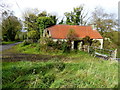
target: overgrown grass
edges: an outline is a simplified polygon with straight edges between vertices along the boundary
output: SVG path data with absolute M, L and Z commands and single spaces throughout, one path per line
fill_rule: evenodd
M 50 55 L 48 54 L 53 55 L 58 55 L 63 54 L 61 50 L 56 50 L 52 51 L 48 50 L 50 51 L 42 51 L 38 49 L 39 47 L 38 48 L 38 43 L 31 44 L 23 46 L 22 42 L 21 44 L 15 46 L 15 47 L 17 50 L 18 51 L 23 53 L 32 54 L 43 54 Z
M 44 54 L 44 55 L 48 54 L 53 56 L 55 55 L 59 56 L 62 55 L 65 57 L 57 58 L 59 57 L 48 58 L 48 61 L 46 62 L 32 62 L 28 61 L 10 62 L 3 62 L 2 65 L 3 72 L 2 76 L 3 82 L 2 84 L 3 88 L 118 88 L 118 63 L 114 61 L 106 61 L 102 59 L 97 58 L 92 56 L 91 55 L 81 51 L 73 51 L 70 53 L 66 53 L 64 54 L 60 52 L 57 53 L 53 52 L 49 52 L 49 53 L 38 51 L 36 50 L 36 46 L 37 44 L 22 46 L 21 47 L 21 43 L 13 48 L 17 48 L 17 50 L 23 53 L 40 54 Z
M 82 60 L 82 61 L 78 63 L 70 61 L 72 62 L 70 63 L 57 62 L 50 60 L 52 61 L 46 62 L 31 62 L 27 61 L 15 62 L 3 62 L 3 73 L 2 77 L 3 81 L 3 88 L 117 88 L 118 86 L 118 64 L 114 62 L 106 61 L 88 61 Z

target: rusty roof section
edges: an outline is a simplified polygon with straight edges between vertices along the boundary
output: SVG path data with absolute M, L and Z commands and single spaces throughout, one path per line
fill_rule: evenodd
M 91 26 L 86 26 L 72 25 L 55 25 L 53 26 L 52 26 L 46 29 L 47 30 L 49 30 L 51 34 L 51 37 L 55 39 L 66 39 L 68 34 L 71 29 L 73 29 L 77 35 L 78 38 L 83 38 L 87 36 L 88 36 L 92 39 L 103 39 L 103 38 L 97 30 L 93 30 Z

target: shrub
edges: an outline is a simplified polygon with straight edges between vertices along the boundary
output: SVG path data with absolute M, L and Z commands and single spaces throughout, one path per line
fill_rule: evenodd
M 22 46 L 28 45 L 33 43 L 33 41 L 29 39 L 30 40 L 24 40 L 21 45 Z
M 38 44 L 36 49 L 42 51 L 47 51 L 48 49 L 48 48 L 47 45 L 48 47 L 47 43 L 49 42 L 49 38 L 45 38 L 41 37 L 38 41 Z
M 37 44 L 35 49 L 38 51 L 40 51 L 40 44 Z
M 95 53 L 95 49 L 92 47 L 89 48 L 89 53 L 94 55 Z
M 83 45 L 87 45 L 91 46 L 92 42 L 92 39 L 88 36 L 87 36 L 83 38 Z
M 52 39 L 48 38 L 43 38 L 39 39 L 38 43 L 40 44 L 36 46 L 38 47 L 35 49 L 47 52 L 52 52 L 50 51 L 54 52 L 52 51 L 57 52 L 59 52 L 57 51 L 62 50 L 62 42 L 60 41 L 54 42 Z
M 94 46 L 98 47 L 102 44 L 97 40 L 93 40 L 92 42 L 92 46 Z
M 63 52 L 64 53 L 70 53 L 71 48 L 71 44 L 70 46 L 69 42 L 63 42 L 62 46 Z
M 41 38 L 40 40 L 39 38 L 38 44 L 40 45 L 37 45 L 36 50 L 38 50 L 39 52 L 39 50 L 47 52 L 59 52 L 60 50 L 64 52 L 62 53 L 69 53 L 71 49 L 71 42 L 67 41 L 68 42 L 57 40 L 59 41 L 54 42 L 51 38 Z
M 107 40 L 104 39 L 103 47 L 106 49 L 114 49 L 118 47 L 111 41 L 109 39 Z
M 32 42 L 36 42 L 38 40 L 39 36 L 39 35 L 38 31 L 34 30 L 32 30 L 28 32 L 28 38 L 32 40 L 34 41 Z
M 70 41 L 73 41 L 78 39 L 77 36 L 78 36 L 75 31 L 74 29 L 70 29 L 67 35 L 67 39 Z
M 54 40 L 48 39 L 46 41 L 47 46 L 51 47 L 55 47 L 56 46 L 56 42 L 52 41 Z

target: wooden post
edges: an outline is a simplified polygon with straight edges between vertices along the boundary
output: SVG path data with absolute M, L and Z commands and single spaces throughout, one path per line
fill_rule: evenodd
M 84 51 L 86 51 L 86 45 L 84 45 Z
M 72 44 L 71 48 L 73 51 L 74 47 L 74 41 L 71 42 Z
M 87 48 L 88 54 L 89 52 L 89 45 Z
M 79 47 L 78 45 L 79 50 L 82 50 L 82 42 L 79 42 Z
M 115 49 L 114 53 L 114 57 L 116 60 L 117 53 L 117 49 Z
M 112 58 L 113 60 L 116 59 L 117 53 L 117 49 L 115 49 L 112 53 Z
M 96 53 L 96 45 L 94 50 L 95 50 Z

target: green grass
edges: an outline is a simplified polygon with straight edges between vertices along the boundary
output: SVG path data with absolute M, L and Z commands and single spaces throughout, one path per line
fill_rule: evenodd
M 3 62 L 3 73 L 2 77 L 3 81 L 3 88 L 117 88 L 118 86 L 118 64 L 114 62 L 106 61 L 85 61 L 84 59 L 78 63 L 74 62 L 53 62 L 52 60 L 48 62 L 31 62 L 27 61 L 15 62 Z
M 2 45 L 12 44 L 17 42 L 19 41 L 7 41 L 9 42 L 4 41 L 3 40 Z
M 118 63 L 114 61 L 105 61 L 105 60 L 94 57 L 89 54 L 85 52 L 79 51 L 78 52 L 72 51 L 71 53 L 65 54 L 60 53 L 62 52 L 54 53 L 56 52 L 51 52 L 47 53 L 38 51 L 36 49 L 36 44 L 31 45 L 21 46 L 21 44 L 18 45 L 13 48 L 17 48 L 17 50 L 23 53 L 39 54 L 43 54 L 44 55 L 48 54 L 52 56 L 60 56 L 61 58 L 56 57 L 50 58 L 48 56 L 48 61 L 44 62 L 32 62 L 28 61 L 10 62 L 3 62 L 2 65 L 2 73 L 3 71 L 2 78 L 3 79 L 2 86 L 4 88 L 118 88 Z
M 48 54 L 53 55 L 59 55 L 63 54 L 62 51 L 59 50 L 55 51 L 51 51 L 47 52 L 49 51 L 45 52 L 47 51 L 42 51 L 38 50 L 37 44 L 38 45 L 37 43 L 36 43 L 23 46 L 22 43 L 20 44 L 15 46 L 15 49 L 20 52 L 30 54 L 43 54 L 50 55 Z

